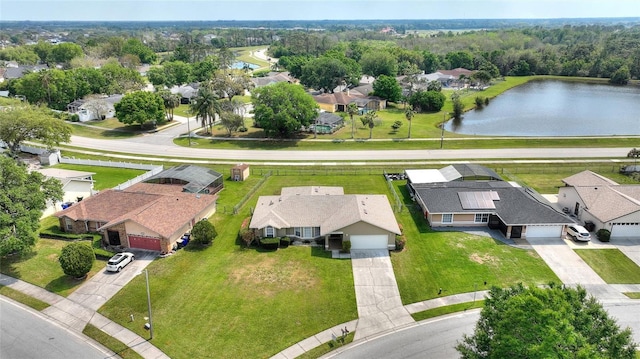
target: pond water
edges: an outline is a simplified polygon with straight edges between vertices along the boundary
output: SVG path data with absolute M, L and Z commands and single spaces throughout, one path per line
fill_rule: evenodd
M 498 136 L 561 136 L 640 135 L 640 86 L 618 86 L 547 80 L 530 82 L 509 90 L 495 98 L 483 109 L 467 112 L 460 121 L 448 121 L 445 126 L 445 130 L 462 134 Z M 482 97 L 482 91 L 477 94 Z
M 250 69 L 254 70 L 260 67 L 259 65 L 254 64 L 241 61 L 235 61 L 231 66 L 232 69 L 242 69 L 246 67 L 250 68 Z

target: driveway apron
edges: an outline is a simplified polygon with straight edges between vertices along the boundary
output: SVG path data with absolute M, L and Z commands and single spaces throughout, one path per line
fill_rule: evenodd
M 529 238 L 527 240 L 546 263 L 564 284 L 572 286 L 579 285 L 583 287 L 592 295 L 601 301 L 605 301 L 611 299 L 629 299 L 609 285 L 581 258 L 560 238 Z
M 358 313 L 359 317 L 354 340 L 364 338 L 414 322 L 411 316 L 402 304 L 388 250 L 351 250 L 351 256 Z

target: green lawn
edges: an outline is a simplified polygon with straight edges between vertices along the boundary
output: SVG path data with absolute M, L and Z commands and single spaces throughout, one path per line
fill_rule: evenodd
M 576 249 L 575 252 L 606 282 L 610 284 L 640 284 L 640 267 L 630 259 L 617 249 Z
M 94 183 L 94 189 L 101 190 L 114 187 L 146 172 L 143 170 L 130 169 L 113 167 L 91 166 L 87 165 L 63 164 L 58 164 L 53 167 L 57 168 L 96 173 L 93 175 Z
M 58 259 L 62 247 L 70 242 L 62 240 L 39 239 L 32 252 L 21 256 L 18 255 L 5 257 L 0 263 L 0 270 L 2 273 L 38 286 L 60 295 L 67 296 L 75 290 L 79 285 L 83 284 L 86 280 L 77 280 L 65 275 L 60 266 Z M 96 260 L 88 276 L 89 278 L 99 271 L 103 270 L 106 262 L 100 260 Z M 86 245 L 92 245 L 88 240 Z
M 241 249 L 236 240 L 238 228 L 256 202 L 257 196 L 278 194 L 282 186 L 324 185 L 344 186 L 345 193 L 361 193 L 390 194 L 382 175 L 360 175 L 346 173 L 342 175 L 308 175 L 271 176 L 236 216 L 223 214 L 224 208 L 230 208 L 261 179 L 253 174 L 248 182 L 227 182 L 225 190 L 221 192 L 218 212 L 212 219 L 219 234 L 212 246 L 199 250 L 186 248 L 167 258 L 158 260 L 149 266 L 155 330 L 152 342 L 170 356 L 177 358 L 203 357 L 213 352 L 220 357 L 262 357 L 269 356 L 313 334 L 357 317 L 350 260 L 335 260 L 322 250 L 308 247 L 291 247 L 273 252 Z M 505 285 L 517 282 L 542 283 L 557 279 L 534 253 L 514 249 L 483 238 L 457 234 L 423 234 L 417 229 L 424 227 L 422 217 L 415 220 L 406 212 L 398 216 L 410 238 L 406 251 L 392 255 L 402 295 L 406 303 L 427 299 L 436 295 L 435 288 L 428 290 L 431 283 L 445 287 L 448 294 L 473 290 L 476 280 L 488 280 L 490 285 Z M 99 311 L 106 316 L 141 335 L 146 334 L 140 322 L 129 323 L 129 313 L 141 319 L 147 311 L 144 278 L 136 278 Z

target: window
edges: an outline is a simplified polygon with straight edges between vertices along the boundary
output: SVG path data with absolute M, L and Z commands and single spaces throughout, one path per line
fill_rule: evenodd
M 73 221 L 69 218 L 65 218 L 66 229 L 69 230 L 73 230 Z
M 265 228 L 265 237 L 268 237 L 273 238 L 274 236 L 274 228 L 270 226 L 266 227 Z
M 302 228 L 300 227 L 296 227 L 295 226 L 294 231 L 295 236 L 300 237 L 302 237 Z
M 442 223 L 452 223 L 453 221 L 453 214 L 447 213 L 449 214 L 442 214 Z
M 320 235 L 320 227 L 313 227 L 313 236 L 315 237 L 319 237 Z
M 312 238 L 312 227 L 304 227 L 303 230 L 303 238 Z
M 487 223 L 489 219 L 489 214 L 487 213 L 476 213 L 474 222 L 477 223 Z

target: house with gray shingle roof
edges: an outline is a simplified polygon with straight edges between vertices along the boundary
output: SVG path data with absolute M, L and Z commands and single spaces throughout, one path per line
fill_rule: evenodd
M 342 187 L 312 187 L 299 187 L 283 188 L 280 195 L 272 196 L 261 196 L 258 200 L 249 227 L 254 230 L 258 237 L 290 237 L 295 241 L 323 243 L 326 250 L 341 249 L 343 241 L 351 241 L 351 249 L 395 249 L 395 236 L 401 232 L 386 195 L 344 195 Z
M 505 237 L 513 239 L 522 238 L 548 237 L 559 238 L 566 233 L 566 226 L 575 223 L 570 218 L 557 210 L 554 206 L 532 189 L 520 187 L 511 183 L 495 179 L 491 176 L 483 180 L 476 179 L 464 180 L 457 178 L 448 178 L 440 173 L 434 181 L 426 181 L 422 183 L 408 183 L 415 200 L 420 206 L 426 219 L 432 227 L 487 227 L 500 230 Z M 480 175 L 494 171 L 484 172 L 477 168 L 471 172 Z
M 564 186 L 559 188 L 558 197 L 558 205 L 565 208 L 572 216 L 576 217 L 578 221 L 594 223 L 596 231 L 603 228 L 611 231 L 611 239 L 622 238 L 640 238 L 640 185 L 621 185 L 605 177 L 591 171 L 583 171 L 562 180 Z

